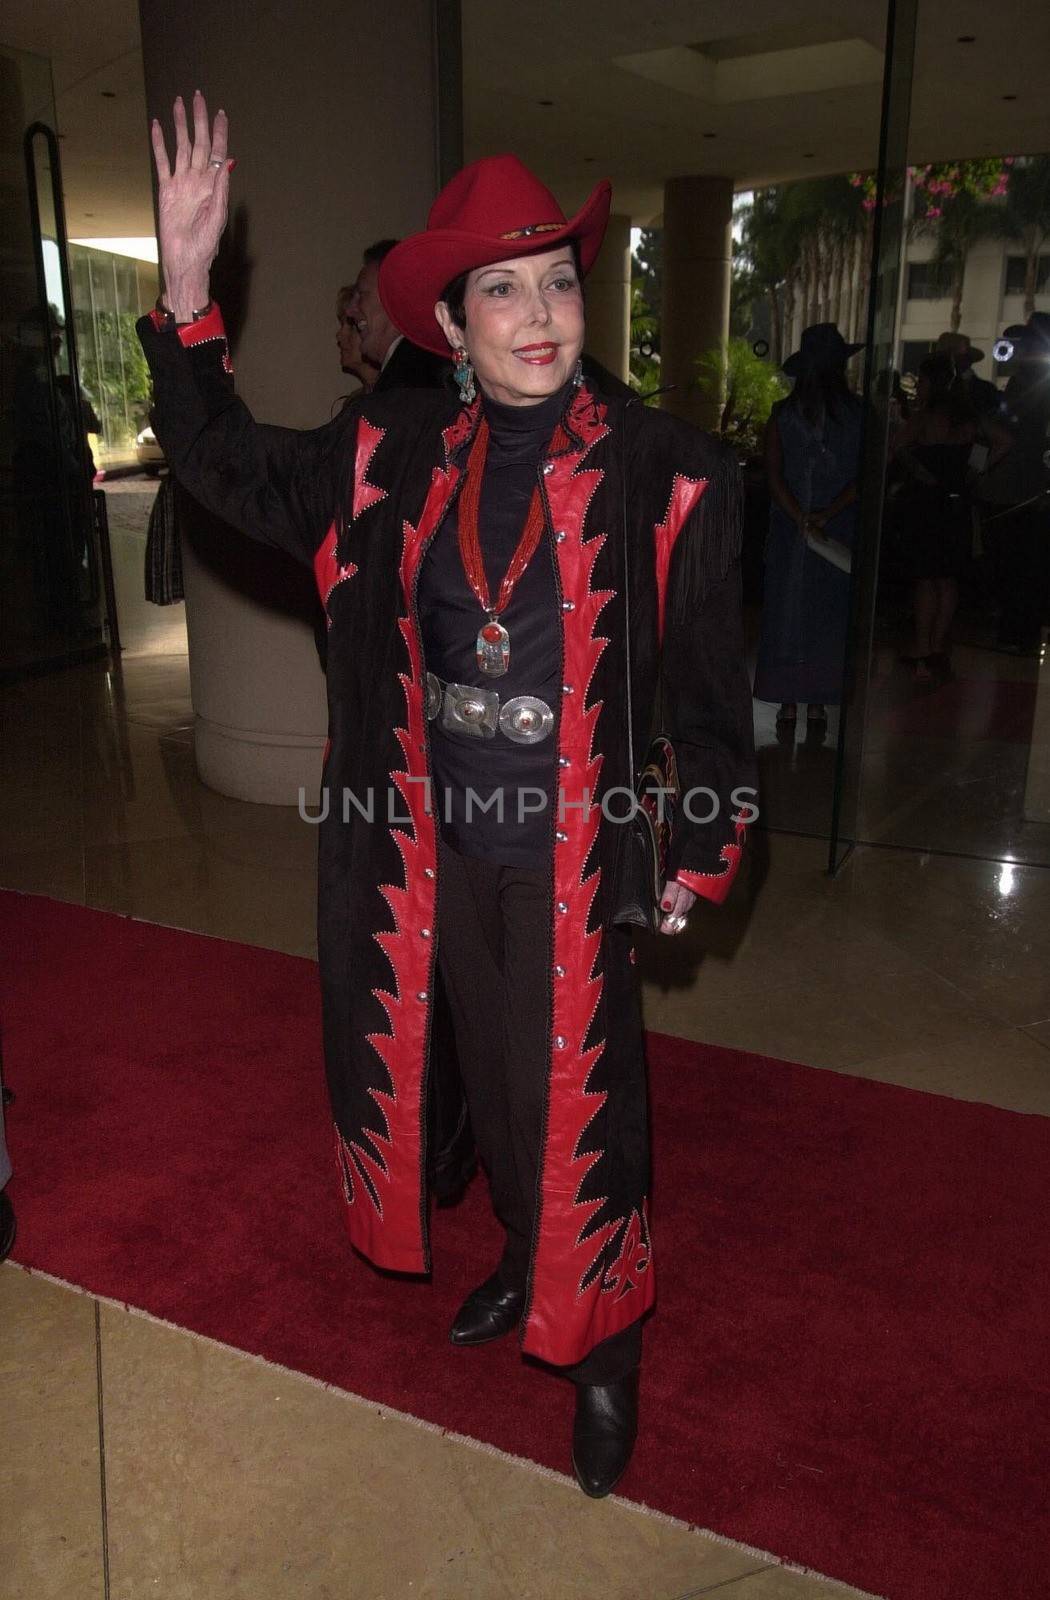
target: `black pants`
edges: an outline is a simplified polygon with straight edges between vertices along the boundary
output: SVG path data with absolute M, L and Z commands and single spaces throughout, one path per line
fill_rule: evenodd
M 549 1044 L 550 884 L 548 873 L 465 857 L 441 842 L 438 917 L 438 958 L 451 1012 L 462 1077 L 479 1154 L 488 1174 L 494 1209 L 507 1235 L 498 1273 L 508 1290 L 526 1287 L 534 1219 Z M 559 1370 L 578 1384 L 618 1382 L 636 1367 L 641 1357 L 641 1323 L 637 1322 L 598 1345 L 582 1362 Z

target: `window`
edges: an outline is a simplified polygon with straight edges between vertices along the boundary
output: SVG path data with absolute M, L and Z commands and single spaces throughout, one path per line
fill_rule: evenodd
M 899 360 L 899 368 L 902 378 L 910 378 L 914 384 L 921 362 L 929 355 L 931 348 L 930 340 L 924 341 L 904 341 L 901 346 Z
M 913 262 L 908 264 L 907 273 L 907 299 L 912 300 L 932 300 L 948 298 L 948 293 L 943 286 L 934 281 L 932 262 Z
M 1023 295 L 1025 291 L 1026 259 L 1021 255 L 1011 255 L 1007 257 L 1005 291 L 1005 295 Z M 1050 292 L 1050 255 L 1041 255 L 1037 259 L 1035 292 L 1040 294 Z

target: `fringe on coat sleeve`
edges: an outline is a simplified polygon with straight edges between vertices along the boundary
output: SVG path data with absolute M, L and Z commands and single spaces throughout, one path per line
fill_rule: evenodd
M 711 440 L 715 456 L 706 490 L 680 536 L 671 606 L 673 622 L 681 624 L 697 613 L 713 585 L 725 579 L 740 557 L 742 547 L 744 506 L 742 474 L 737 458 L 731 448 Z

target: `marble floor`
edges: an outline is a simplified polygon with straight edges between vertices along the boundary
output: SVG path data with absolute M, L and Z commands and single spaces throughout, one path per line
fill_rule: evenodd
M 460 1600 L 678 1600 L 714 1592 L 728 1600 L 817 1600 L 854 1591 L 614 1499 L 592 1504 L 563 1479 L 9 1264 L 0 1271 L 0 1591 L 6 1600 L 274 1597 Z M 826 845 L 821 838 L 758 832 L 741 881 L 724 908 L 703 907 L 686 939 L 654 942 L 640 957 L 649 1027 L 1046 1117 L 1050 1109 L 1050 871 L 1003 860 L 972 860 L 890 848 L 860 848 L 835 881 L 825 876 Z M 252 806 L 208 792 L 195 777 L 182 607 L 159 611 L 139 599 L 146 492 L 134 479 L 114 494 L 111 519 L 126 651 L 119 673 L 98 663 L 0 689 L 3 723 L 0 885 L 303 955 L 314 953 L 314 831 L 293 810 Z M 17 1106 L 9 1130 L 17 1164 Z

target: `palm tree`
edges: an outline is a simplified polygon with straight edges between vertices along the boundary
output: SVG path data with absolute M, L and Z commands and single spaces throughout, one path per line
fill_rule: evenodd
M 865 215 L 862 195 L 847 175 L 832 176 L 792 184 L 786 192 L 784 212 L 797 237 L 804 321 L 808 324 L 822 320 L 839 322 L 844 312 L 843 280 L 847 276 L 845 264 L 849 259 L 851 269 L 856 240 L 865 234 Z
M 1001 235 L 1020 244 L 1025 257 L 1024 318 L 1029 318 L 1035 309 L 1039 257 L 1050 239 L 1050 155 L 1019 159 L 1011 168 L 1004 204 L 997 214 Z
M 797 270 L 797 241 L 793 225 L 784 215 L 782 187 L 774 186 L 754 192 L 750 206 L 741 212 L 741 235 L 740 262 L 748 266 L 755 290 L 765 295 L 769 302 L 772 358 L 778 366 L 784 355 L 783 320 L 785 292 L 788 285 L 793 285 Z
M 776 365 L 785 355 L 786 320 L 798 311 L 805 326 L 824 319 L 838 323 L 848 338 L 856 313 L 855 285 L 861 271 L 859 254 L 870 233 L 870 221 L 864 209 L 864 196 L 848 176 L 838 175 L 755 191 L 751 207 L 743 213 L 741 223 L 741 256 L 769 298 L 772 352 Z

